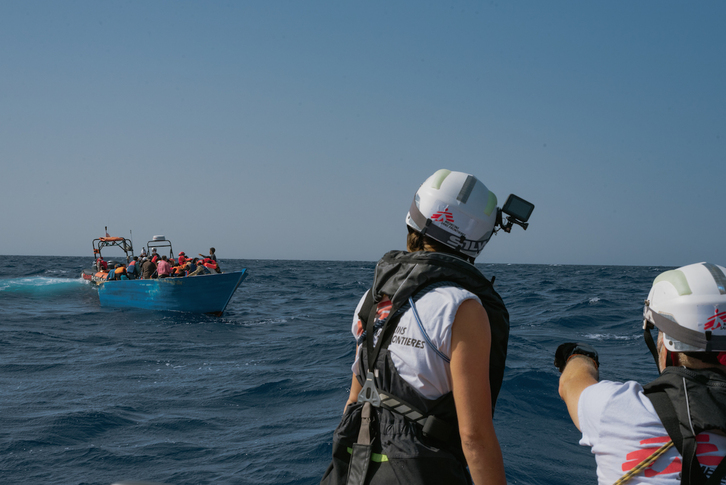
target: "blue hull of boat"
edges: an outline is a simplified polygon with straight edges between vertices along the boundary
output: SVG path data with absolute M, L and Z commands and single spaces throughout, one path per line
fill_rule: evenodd
M 193 277 L 106 281 L 100 284 L 98 289 L 101 306 L 138 308 L 154 310 L 164 310 L 221 314 L 224 310 L 235 291 L 247 275 L 246 270 L 236 272 L 194 276 Z

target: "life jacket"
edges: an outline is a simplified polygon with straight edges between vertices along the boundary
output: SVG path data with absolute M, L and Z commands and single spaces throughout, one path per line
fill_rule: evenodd
M 696 436 L 703 431 L 720 431 L 726 434 L 726 374 L 712 368 L 698 369 L 671 366 L 666 368 L 658 378 L 643 387 L 645 395 L 650 399 L 663 425 L 683 459 L 682 464 L 681 485 L 704 485 L 721 484 L 721 478 L 726 474 L 726 459 L 722 459 L 715 471 L 707 478 L 700 466 L 696 457 L 697 445 Z
M 203 265 L 208 268 L 213 270 L 217 270 L 218 266 L 216 262 L 210 258 L 205 258 L 203 261 Z
M 501 298 L 487 279 L 472 265 L 454 256 L 437 252 L 415 252 L 391 251 L 377 263 L 373 282 L 359 314 L 364 327 L 365 341 L 360 344 L 361 353 L 359 379 L 363 389 L 361 394 L 370 398 L 367 402 L 350 403 L 333 437 L 333 458 L 320 484 L 410 484 L 427 483 L 472 484 L 462 449 L 453 395 L 451 391 L 435 400 L 427 399 L 398 374 L 387 350 L 400 318 L 412 302 L 437 286 L 458 286 L 470 291 L 479 297 L 489 317 L 492 339 L 490 357 L 490 384 L 493 410 L 503 379 L 509 330 L 509 315 Z M 391 299 L 391 309 L 386 320 L 375 322 L 376 305 L 385 295 Z M 374 345 L 376 327 L 382 328 Z

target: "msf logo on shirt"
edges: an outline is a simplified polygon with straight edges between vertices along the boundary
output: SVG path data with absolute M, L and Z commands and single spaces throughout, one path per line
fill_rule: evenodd
M 708 319 L 704 326 L 704 330 L 713 330 L 723 328 L 725 327 L 724 322 L 726 319 L 726 311 L 719 312 L 717 307 L 715 308 L 714 315 Z
M 706 434 L 699 434 L 696 438 L 697 443 L 696 454 L 699 463 L 706 474 L 710 475 L 711 469 L 717 467 L 722 458 L 716 445 L 710 443 L 710 437 Z M 628 453 L 626 457 L 627 461 L 622 464 L 622 472 L 628 472 L 655 452 L 659 447 L 669 441 L 669 436 L 663 436 L 643 440 L 639 442 L 644 448 Z M 666 456 L 661 457 L 654 463 L 645 469 L 644 476 L 648 478 L 656 476 L 676 473 L 680 473 L 682 469 L 682 462 L 679 456 L 674 457 L 666 464 Z

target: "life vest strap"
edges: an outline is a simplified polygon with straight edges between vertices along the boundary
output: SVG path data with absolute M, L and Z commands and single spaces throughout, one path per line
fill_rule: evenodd
M 689 432 L 684 436 L 676 411 L 672 402 L 664 390 L 645 393 L 652 403 L 663 425 L 683 459 L 682 464 L 681 485 L 715 485 L 720 483 L 720 478 L 726 474 L 726 459 L 722 459 L 714 473 L 707 479 L 701 468 L 696 456 L 697 444 L 696 437 Z
M 368 404 L 370 404 L 375 407 L 380 407 L 381 403 L 381 400 L 375 384 L 374 373 L 370 371 L 367 372 L 366 380 L 361 390 L 358 395 L 358 402 L 362 402 Z
M 400 414 L 419 425 L 423 428 L 423 434 L 428 437 L 434 438 L 447 443 L 454 430 L 453 426 L 447 422 L 431 414 L 426 414 L 422 411 L 394 396 L 383 392 L 379 392 L 381 400 L 381 406 L 395 413 Z
M 357 442 L 353 444 L 351 454 L 348 470 L 348 476 L 346 482 L 349 485 L 363 485 L 366 477 L 372 456 L 371 435 L 370 427 L 371 423 L 371 411 L 372 405 L 371 401 L 365 401 L 361 413 L 361 422 Z M 376 387 L 373 387 L 374 392 Z
M 370 407 L 383 407 L 392 412 L 402 415 L 422 427 L 424 435 L 446 442 L 451 436 L 454 430 L 452 425 L 441 419 L 431 414 L 427 414 L 401 399 L 386 392 L 377 390 L 373 373 L 368 371 L 365 383 L 358 396 L 358 402 L 364 404 L 360 430 L 358 440 L 358 444 L 370 444 Z

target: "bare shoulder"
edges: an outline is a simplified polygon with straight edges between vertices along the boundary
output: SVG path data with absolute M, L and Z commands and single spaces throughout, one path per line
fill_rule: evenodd
M 489 326 L 489 319 L 486 311 L 479 301 L 472 299 L 467 299 L 461 303 L 457 311 L 454 323 L 455 327 L 471 326 L 477 328 L 481 328 L 482 325 Z

